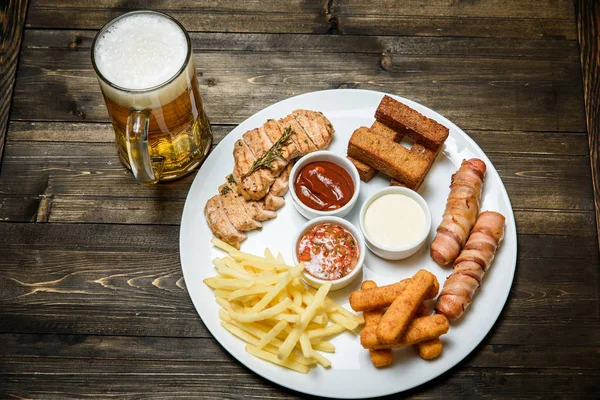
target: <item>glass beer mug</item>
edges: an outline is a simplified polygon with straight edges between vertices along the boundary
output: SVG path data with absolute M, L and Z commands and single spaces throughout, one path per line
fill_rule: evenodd
M 208 154 L 212 140 L 211 127 L 203 108 L 193 61 L 190 38 L 184 28 L 170 16 L 155 11 L 134 11 L 118 17 L 106 24 L 97 35 L 92 46 L 92 61 L 116 136 L 116 143 L 120 159 L 133 173 L 137 180 L 143 183 L 154 183 L 182 177 L 198 166 Z

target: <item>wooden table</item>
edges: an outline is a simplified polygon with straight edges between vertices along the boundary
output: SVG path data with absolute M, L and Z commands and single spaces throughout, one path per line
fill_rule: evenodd
M 577 398 L 598 396 L 600 373 L 599 260 L 593 181 L 598 195 L 598 136 L 599 124 L 598 29 L 600 14 L 598 2 L 498 0 L 464 1 L 371 0 L 287 1 L 82 1 L 17 0 L 1 2 L 0 151 L 4 145 L 0 176 L 0 398 L 226 397 L 287 398 L 299 396 L 254 374 L 229 355 L 209 334 L 190 302 L 180 270 L 178 240 L 180 215 L 193 175 L 173 183 L 151 187 L 139 186 L 118 160 L 107 114 L 90 61 L 90 46 L 96 31 L 109 19 L 140 6 L 167 12 L 182 22 L 191 34 L 202 94 L 218 143 L 234 126 L 263 107 L 296 94 L 330 88 L 362 88 L 390 92 L 416 100 L 450 118 L 476 140 L 497 167 L 508 191 L 515 211 L 519 246 L 517 270 L 510 298 L 498 322 L 480 346 L 459 365 L 437 379 L 407 393 L 416 397 Z M 586 133 L 586 101 L 591 154 Z

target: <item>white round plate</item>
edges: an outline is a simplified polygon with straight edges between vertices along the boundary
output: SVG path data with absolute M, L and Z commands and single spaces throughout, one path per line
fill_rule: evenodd
M 412 101 L 396 96 L 391 96 L 449 128 L 450 134 L 441 153 L 433 165 L 419 191 L 428 203 L 432 213 L 432 230 L 426 243 L 419 252 L 405 260 L 386 261 L 367 251 L 363 275 L 348 287 L 329 295 L 337 302 L 349 309 L 348 296 L 353 290 L 357 290 L 364 279 L 374 280 L 378 285 L 386 285 L 411 276 L 420 269 L 430 270 L 442 285 L 452 269 L 439 267 L 429 256 L 429 247 L 442 216 L 449 191 L 450 179 L 463 159 L 475 157 L 482 159 L 487 166 L 481 209 L 501 212 L 506 218 L 505 236 L 494 261 L 466 314 L 442 337 L 444 348 L 441 357 L 433 361 L 422 361 L 411 347 L 395 350 L 393 364 L 387 368 L 378 370 L 371 364 L 368 351 L 361 347 L 357 336 L 346 332 L 333 339 L 336 354 L 325 354 L 333 363 L 332 369 L 314 368 L 305 375 L 276 366 L 245 353 L 244 343 L 220 326 L 217 305 L 212 291 L 201 280 L 216 275 L 210 260 L 225 255 L 210 244 L 212 235 L 203 215 L 204 205 L 231 172 L 234 164 L 232 153 L 234 143 L 246 131 L 261 126 L 268 118 L 281 118 L 298 108 L 320 111 L 331 121 L 335 130 L 334 138 L 328 149 L 345 155 L 348 141 L 354 130 L 361 126 L 370 126 L 374 121 L 374 113 L 384 93 L 362 90 L 343 89 L 308 93 L 284 100 L 259 111 L 231 131 L 211 153 L 198 172 L 188 194 L 182 217 L 180 235 L 180 257 L 186 285 L 197 312 L 211 333 L 228 352 L 253 371 L 271 381 L 291 389 L 308 394 L 338 398 L 358 398 L 382 396 L 403 391 L 427 382 L 447 371 L 467 356 L 483 339 L 495 323 L 508 297 L 516 266 L 517 240 L 513 211 L 505 188 L 495 168 L 475 142 L 453 123 L 430 109 Z M 288 193 L 285 205 L 274 220 L 265 222 L 262 231 L 252 231 L 240 249 L 250 253 L 262 255 L 266 246 L 276 253 L 281 252 L 288 263 L 292 263 L 292 240 L 296 232 L 306 221 L 294 208 Z M 378 174 L 370 183 L 362 184 L 358 204 L 346 218 L 358 227 L 358 215 L 362 202 L 376 190 L 389 185 L 389 179 Z

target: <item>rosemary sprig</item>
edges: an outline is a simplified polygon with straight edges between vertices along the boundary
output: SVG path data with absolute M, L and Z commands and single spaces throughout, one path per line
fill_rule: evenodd
M 292 128 L 288 126 L 284 130 L 283 134 L 263 156 L 255 161 L 250 169 L 247 173 L 242 176 L 242 180 L 251 174 L 261 168 L 272 168 L 272 163 L 281 153 L 282 148 L 288 144 L 290 139 L 291 135 L 295 133 Z

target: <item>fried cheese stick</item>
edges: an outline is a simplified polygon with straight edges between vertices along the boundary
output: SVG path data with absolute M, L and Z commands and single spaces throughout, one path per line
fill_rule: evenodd
M 386 311 L 377 327 L 377 338 L 382 343 L 391 343 L 404 334 L 404 332 L 414 316 L 417 310 L 434 284 L 435 276 L 426 270 L 419 270 L 410 280 L 407 284 L 403 292 L 397 297 Z
M 438 337 L 433 339 L 421 342 L 414 345 L 420 357 L 425 360 L 431 360 L 436 358 L 440 356 L 442 352 L 443 346 L 440 338 Z M 429 316 L 429 313 L 426 307 L 420 307 L 416 313 L 416 318 L 422 317 Z
M 430 247 L 430 255 L 441 267 L 454 261 L 462 249 L 477 218 L 486 166 L 482 160 L 474 158 L 469 160 L 463 160 L 460 169 L 452 176 L 450 190 L 442 220 L 437 229 L 437 234 Z
M 390 365 L 393 357 L 391 349 L 369 349 L 370 357 L 374 366 L 378 368 L 384 367 Z M 381 319 L 385 311 L 382 309 L 377 310 L 367 310 L 363 312 L 365 323 L 364 327 L 372 326 L 376 327 Z M 369 280 L 367 280 L 362 283 L 361 288 L 362 290 L 377 287 L 376 282 Z
M 368 310 L 378 310 L 390 306 L 397 297 L 403 292 L 411 278 L 407 278 L 396 283 L 389 285 L 360 290 L 351 293 L 349 300 L 351 308 L 356 312 Z M 432 286 L 424 299 L 432 299 L 437 296 L 439 289 L 439 284 L 434 275 L 433 277 L 434 281 Z
M 473 296 L 481 284 L 484 274 L 490 266 L 500 242 L 504 234 L 505 217 L 500 213 L 487 211 L 480 214 L 465 246 L 461 253 L 454 263 L 454 271 L 445 282 L 435 308 L 436 312 L 444 315 L 451 321 L 460 317 L 472 301 Z
M 367 349 L 387 349 L 403 347 L 434 339 L 446 333 L 449 329 L 449 324 L 447 319 L 443 315 L 437 314 L 431 316 L 416 318 L 412 320 L 408 326 L 404 335 L 398 339 L 390 343 L 382 343 L 378 340 L 377 327 L 371 326 L 365 327 L 361 333 L 361 345 Z

